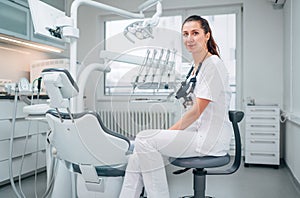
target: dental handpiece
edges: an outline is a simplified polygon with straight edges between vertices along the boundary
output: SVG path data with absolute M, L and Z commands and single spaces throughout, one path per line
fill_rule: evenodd
M 170 64 L 170 66 L 168 70 L 167 79 L 165 86 L 165 89 L 169 89 L 169 83 L 171 75 L 171 73 L 173 69 L 175 64 L 175 60 L 176 54 L 177 52 L 175 48 L 172 52 L 173 55 L 172 60 Z
M 144 65 L 148 68 L 146 68 L 146 71 L 143 81 L 144 84 L 146 80 L 150 70 L 151 65 L 153 64 L 157 53 L 157 50 L 155 49 L 154 48 L 152 58 L 151 59 L 151 63 L 150 61 L 149 65 Z
M 152 68 L 153 70 L 152 79 L 151 81 L 153 84 L 157 70 L 159 68 L 162 57 L 164 53 L 164 49 L 161 49 L 160 55 L 155 65 L 156 66 Z
M 134 91 L 138 83 L 139 79 L 139 78 L 147 64 L 148 60 L 149 60 L 150 50 L 148 49 L 146 53 L 145 59 L 144 60 L 142 64 L 140 65 L 140 69 L 137 76 L 136 77 L 135 81 L 133 85 L 133 91 Z
M 161 73 L 160 74 L 160 78 L 159 80 L 157 89 L 161 88 L 160 87 L 161 81 L 162 83 L 163 76 L 165 72 L 167 67 L 168 67 L 170 55 L 170 51 L 168 48 L 164 63 L 162 66 L 161 70 L 160 68 Z

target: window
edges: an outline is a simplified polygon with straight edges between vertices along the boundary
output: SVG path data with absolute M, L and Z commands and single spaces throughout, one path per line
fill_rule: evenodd
M 222 15 L 218 15 L 202 16 L 207 19 L 212 29 L 213 34 L 215 40 L 219 47 L 220 51 L 220 55 L 228 70 L 229 74 L 229 81 L 232 92 L 231 104 L 230 108 L 235 110 L 236 96 L 236 14 L 220 14 Z

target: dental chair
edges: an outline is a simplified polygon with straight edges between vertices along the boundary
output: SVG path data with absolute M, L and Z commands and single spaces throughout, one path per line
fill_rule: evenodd
M 130 141 L 125 137 L 112 131 L 105 127 L 98 114 L 93 112 L 71 113 L 69 108 L 70 104 L 70 99 L 78 94 L 79 90 L 77 85 L 68 71 L 63 69 L 51 68 L 42 71 L 42 76 L 50 101 L 50 107 L 53 108 L 46 113 L 46 117 L 51 130 L 51 144 L 56 150 L 56 158 L 63 162 L 67 169 L 78 176 L 81 175 L 88 191 L 103 193 L 109 184 L 105 183 L 110 177 L 124 177 L 130 145 Z M 120 189 L 115 186 L 114 193 L 118 193 Z
M 237 171 L 240 166 L 241 160 L 241 141 L 239 129 L 238 124 L 244 117 L 244 113 L 240 111 L 229 111 L 229 118 L 232 124 L 234 132 L 235 142 L 235 154 L 234 161 L 228 169 L 224 170 L 208 169 L 213 168 L 225 166 L 229 164 L 230 160 L 230 156 L 228 153 L 224 156 L 207 156 L 199 157 L 177 158 L 168 158 L 172 165 L 185 168 L 184 169 L 173 172 L 175 174 L 179 174 L 183 173 L 192 168 L 193 170 L 193 180 L 194 196 L 184 196 L 183 198 L 193 197 L 196 198 L 209 198 L 209 196 L 205 196 L 206 180 L 206 175 L 228 175 L 233 173 Z

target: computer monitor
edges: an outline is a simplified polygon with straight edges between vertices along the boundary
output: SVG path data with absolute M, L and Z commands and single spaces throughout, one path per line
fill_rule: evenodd
M 30 10 L 34 27 L 34 32 L 35 34 L 39 34 L 53 39 L 57 39 L 62 40 L 61 36 L 57 30 L 56 22 L 57 18 L 64 17 L 65 13 L 64 12 L 53 7 L 41 1 L 37 0 L 28 0 Z

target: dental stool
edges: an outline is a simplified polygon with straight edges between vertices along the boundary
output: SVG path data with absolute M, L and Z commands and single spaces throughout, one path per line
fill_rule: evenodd
M 63 69 L 45 69 L 42 73 L 44 83 L 50 99 L 50 107 L 55 108 L 46 112 L 46 117 L 52 133 L 51 142 L 57 153 L 56 157 L 62 161 L 69 171 L 81 175 L 88 191 L 97 192 L 104 192 L 106 187 L 105 181 L 110 177 L 123 177 L 125 173 L 130 145 L 130 141 L 125 137 L 106 128 L 101 120 L 100 116 L 96 113 L 92 112 L 72 113 L 69 108 L 70 99 L 78 94 L 78 87 L 68 71 Z
M 206 175 L 226 175 L 231 174 L 237 171 L 240 165 L 241 161 L 241 141 L 239 129 L 238 124 L 243 118 L 244 114 L 242 111 L 229 111 L 229 118 L 232 124 L 234 132 L 235 140 L 235 156 L 234 161 L 230 168 L 226 170 L 210 170 L 206 168 L 212 168 L 221 167 L 227 165 L 230 161 L 230 157 L 228 153 L 224 156 L 207 156 L 199 157 L 177 158 L 168 158 L 172 165 L 185 168 L 174 172 L 174 174 L 180 174 L 192 168 L 193 169 L 194 195 L 192 196 L 184 196 L 184 198 L 190 197 L 199 198 L 205 198 L 206 179 Z

